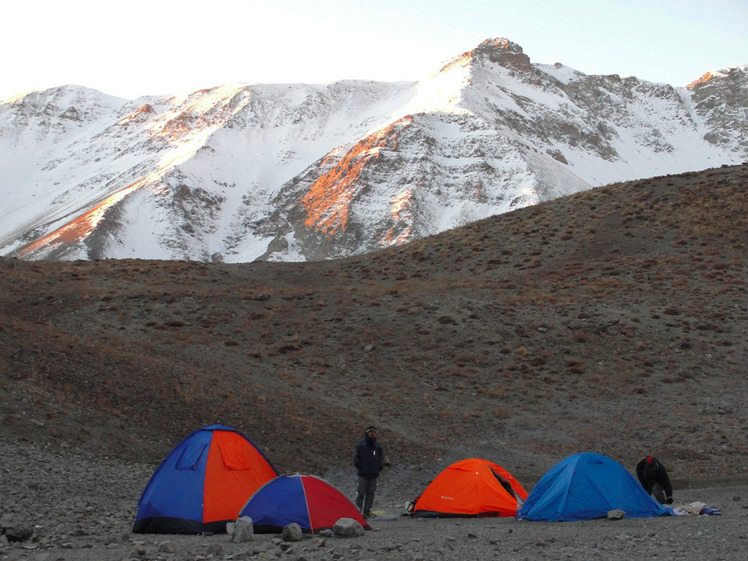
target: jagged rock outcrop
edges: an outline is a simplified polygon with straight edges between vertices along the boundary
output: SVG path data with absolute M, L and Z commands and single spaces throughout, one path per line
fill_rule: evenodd
M 747 156 L 744 144 L 748 134 L 748 98 L 746 94 L 748 86 L 748 66 L 741 66 L 707 73 L 698 80 L 688 85 L 695 112 L 703 119 L 707 131 L 704 138 L 707 142 L 735 152 L 744 158 Z

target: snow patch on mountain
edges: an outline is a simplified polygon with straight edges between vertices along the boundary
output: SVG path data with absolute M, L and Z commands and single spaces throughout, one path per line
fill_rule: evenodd
M 225 85 L 185 95 L 124 100 L 81 87 L 65 86 L 0 102 L 0 254 L 36 259 L 139 258 L 244 261 L 259 259 L 295 261 L 336 258 L 401 244 L 479 219 L 607 183 L 742 162 L 748 157 L 748 111 L 746 66 L 711 71 L 683 89 L 629 77 L 587 75 L 561 64 L 533 64 L 520 46 L 504 38 L 488 40 L 444 65 L 440 71 L 417 82 L 344 81 L 325 85 L 303 84 Z

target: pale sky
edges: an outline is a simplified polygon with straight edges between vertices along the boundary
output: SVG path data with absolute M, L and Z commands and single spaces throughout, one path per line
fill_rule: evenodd
M 587 74 L 618 74 L 681 87 L 714 69 L 748 64 L 748 0 L 457 0 L 206 0 L 199 2 L 191 0 L 37 0 L 30 2 L 7 0 L 0 9 L 0 100 L 32 90 L 70 84 L 81 85 L 124 98 L 182 93 L 229 83 L 325 83 L 341 79 L 417 80 L 488 38 L 505 37 L 521 45 L 533 63 L 562 63 Z

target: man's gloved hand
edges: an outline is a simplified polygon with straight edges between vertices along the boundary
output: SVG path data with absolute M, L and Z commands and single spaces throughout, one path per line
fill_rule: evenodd
M 671 497 L 666 497 L 666 503 L 670 505 L 671 504 L 673 503 L 673 498 Z

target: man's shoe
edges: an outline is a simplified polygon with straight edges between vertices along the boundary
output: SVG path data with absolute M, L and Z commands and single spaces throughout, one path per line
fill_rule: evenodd
M 368 519 L 372 517 L 372 515 L 371 511 L 368 511 L 363 513 L 363 517 L 364 519 Z

